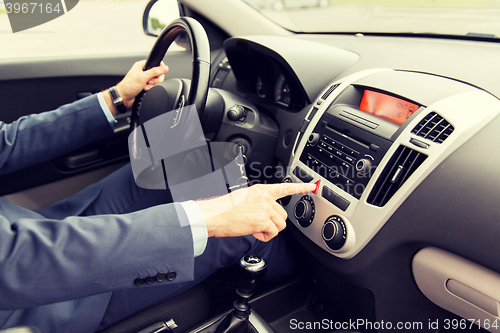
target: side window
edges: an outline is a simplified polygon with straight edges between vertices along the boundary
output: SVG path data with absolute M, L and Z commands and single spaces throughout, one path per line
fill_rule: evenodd
M 12 31 L 7 10 L 14 10 L 13 7 L 8 7 L 4 0 L 0 0 L 0 59 L 15 58 L 83 56 L 148 53 L 155 42 L 155 38 L 144 34 L 142 24 L 142 18 L 145 8 L 149 1 L 145 0 L 79 0 L 69 11 L 64 5 L 64 14 L 52 20 L 32 28 L 14 33 Z M 179 10 L 176 0 L 161 0 L 152 7 L 157 20 L 150 20 L 149 24 L 158 32 L 173 20 L 179 17 Z M 185 50 L 176 45 L 172 45 L 171 50 Z M 55 2 L 60 1 L 63 6 L 66 0 L 55 0 Z M 19 4 L 24 0 L 16 0 Z M 25 0 L 29 4 L 31 0 Z

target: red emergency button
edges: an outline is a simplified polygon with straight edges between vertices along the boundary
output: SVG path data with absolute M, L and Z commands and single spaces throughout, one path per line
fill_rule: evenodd
M 315 194 L 317 194 L 320 186 L 320 180 L 319 180 L 314 183 L 316 186 L 315 190 L 312 192 Z

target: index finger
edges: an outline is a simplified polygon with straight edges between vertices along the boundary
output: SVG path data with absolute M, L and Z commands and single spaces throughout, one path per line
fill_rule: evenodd
M 277 184 L 270 185 L 270 193 L 277 199 L 290 195 L 301 193 L 305 193 L 314 191 L 316 189 L 316 185 L 312 183 L 283 183 Z

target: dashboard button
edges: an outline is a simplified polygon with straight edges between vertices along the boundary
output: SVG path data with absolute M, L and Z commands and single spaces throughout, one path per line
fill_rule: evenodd
M 355 164 L 356 160 L 356 159 L 349 155 L 345 155 L 345 157 L 344 157 L 346 161 L 352 164 Z
M 322 190 L 322 197 L 329 201 L 333 203 L 333 200 L 336 195 L 333 191 L 332 191 L 326 186 L 324 186 Z
M 335 150 L 334 153 L 337 157 L 342 158 L 346 157 L 344 156 L 346 155 L 342 152 L 338 150 Z
M 329 202 L 333 204 L 343 211 L 347 210 L 350 204 L 350 202 L 345 199 L 334 192 L 326 186 L 323 186 L 322 193 L 322 197 L 329 201 Z M 344 176 L 339 176 L 342 177 Z
M 343 152 L 347 153 L 346 154 L 354 157 L 354 155 L 358 155 L 359 157 L 359 153 L 357 152 L 353 149 L 349 147 L 345 146 L 344 147 Z
M 339 173 L 335 170 L 331 168 L 329 168 L 329 172 L 327 177 L 326 177 L 330 182 L 334 183 L 338 182 Z
M 344 161 L 342 161 L 341 165 L 348 170 L 354 166 Z
M 411 143 L 417 146 L 418 147 L 425 149 L 428 149 L 429 147 L 429 145 L 419 140 L 412 138 L 411 140 L 410 138 L 410 143 Z
M 369 149 L 375 152 L 378 152 L 380 148 L 378 145 L 372 143 L 371 145 L 370 143 Z
M 293 172 L 293 174 L 305 183 L 308 183 L 312 181 L 313 179 L 313 177 L 309 175 L 306 171 L 302 170 L 300 167 L 296 167 Z
M 343 211 L 346 211 L 350 204 L 350 202 L 342 197 L 337 195 L 334 199 L 333 202 L 333 204 Z
M 339 175 L 338 180 L 339 178 L 339 180 L 342 184 L 350 186 L 354 185 L 354 181 L 342 175 Z
M 343 167 L 345 172 L 348 172 L 353 166 L 342 159 L 336 156 L 333 156 L 332 160 L 337 164 Z
M 338 142 L 335 142 L 335 146 L 334 144 L 335 148 L 336 148 L 341 151 L 343 151 L 345 148 L 346 147 L 342 144 Z
M 315 190 L 313 192 L 314 194 L 318 194 L 319 186 L 320 188 L 320 183 L 321 181 L 319 180 L 314 183 L 316 186 Z

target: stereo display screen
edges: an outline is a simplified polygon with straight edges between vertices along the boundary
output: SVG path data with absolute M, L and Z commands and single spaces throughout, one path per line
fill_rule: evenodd
M 369 90 L 365 90 L 362 97 L 359 107 L 360 110 L 370 113 L 376 116 L 384 118 L 394 122 L 400 125 L 404 123 L 420 106 L 402 99 L 381 93 Z

